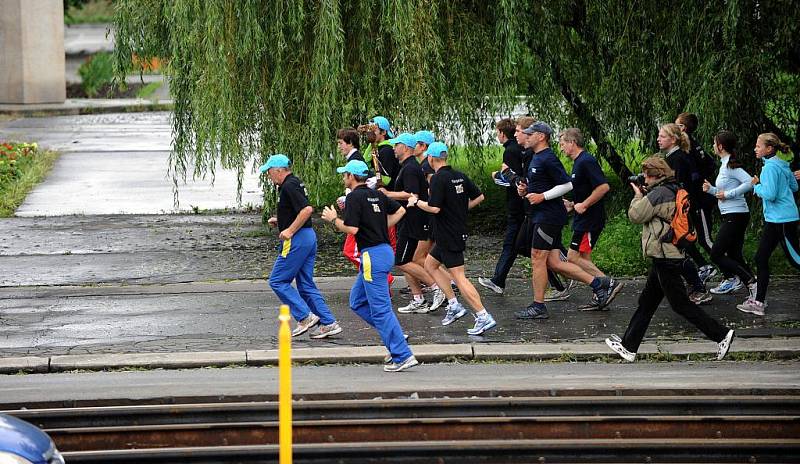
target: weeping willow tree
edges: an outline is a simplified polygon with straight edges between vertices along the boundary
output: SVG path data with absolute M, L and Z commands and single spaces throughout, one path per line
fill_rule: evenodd
M 631 151 L 653 148 L 658 123 L 672 121 L 682 111 L 694 111 L 701 117 L 701 138 L 708 144 L 711 135 L 720 128 L 735 130 L 747 144 L 765 130 L 776 131 L 800 150 L 800 55 L 799 14 L 792 1 L 721 0 L 681 2 L 679 9 L 656 1 L 555 0 L 550 2 L 451 0 L 116 0 L 116 58 L 122 74 L 134 56 L 166 59 L 165 71 L 174 100 L 174 137 L 171 164 L 175 177 L 212 175 L 216 166 L 237 169 L 240 176 L 274 152 L 288 153 L 318 202 L 324 185 L 335 181 L 335 129 L 366 122 L 373 114 L 387 115 L 399 129 L 432 129 L 445 134 L 462 134 L 469 162 L 483 163 L 484 136 L 496 116 L 509 114 L 516 105 L 526 105 L 530 113 L 559 127 L 580 126 L 597 144 L 599 154 L 623 177 L 632 169 Z

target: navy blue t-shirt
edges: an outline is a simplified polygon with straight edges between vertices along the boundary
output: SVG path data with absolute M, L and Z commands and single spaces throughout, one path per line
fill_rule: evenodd
M 565 170 L 561 162 L 552 150 L 548 147 L 532 156 L 527 172 L 528 193 L 543 193 L 558 185 L 569 183 L 571 179 Z M 546 200 L 536 205 L 532 205 L 532 221 L 536 224 L 565 225 L 568 221 L 567 211 L 563 204 L 562 197 Z
M 595 158 L 587 152 L 583 150 L 574 161 L 572 170 L 573 198 L 574 203 L 580 203 L 586 200 L 596 187 L 608 183 L 599 164 Z M 604 199 L 600 199 L 582 214 L 574 213 L 573 224 L 573 230 L 586 232 L 599 230 L 604 227 L 606 218 L 604 203 Z

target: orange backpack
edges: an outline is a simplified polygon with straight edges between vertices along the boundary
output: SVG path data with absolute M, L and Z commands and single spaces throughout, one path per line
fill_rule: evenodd
M 675 185 L 666 187 L 675 192 L 676 197 L 675 201 L 676 207 L 673 217 L 670 223 L 670 228 L 666 234 L 661 238 L 661 242 L 670 243 L 680 249 L 684 249 L 697 241 L 697 235 L 689 213 L 691 204 L 686 190 Z

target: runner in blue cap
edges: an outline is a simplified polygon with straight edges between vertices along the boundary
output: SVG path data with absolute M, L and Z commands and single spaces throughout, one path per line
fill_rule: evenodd
M 355 235 L 361 255 L 361 264 L 357 278 L 350 292 L 349 303 L 353 311 L 366 322 L 377 330 L 391 357 L 391 363 L 383 367 L 386 372 L 398 372 L 412 367 L 418 364 L 405 339 L 403 331 L 397 318 L 392 309 L 387 276 L 394 263 L 394 256 L 389 241 L 387 229 L 398 222 L 405 213 L 405 209 L 397 202 L 387 197 L 380 191 L 371 189 L 366 186 L 366 181 L 370 174 L 368 167 L 363 161 L 351 160 L 344 166 L 337 169 L 338 173 L 342 174 L 345 187 L 351 190 L 346 199 L 345 219 L 339 218 L 333 206 L 325 206 L 321 217 L 331 223 L 341 232 Z
M 322 295 L 314 283 L 313 276 L 317 245 L 317 238 L 312 226 L 311 216 L 314 208 L 309 204 L 304 183 L 291 172 L 289 158 L 282 154 L 275 154 L 259 169 L 262 174 L 266 173 L 273 182 L 279 186 L 279 194 L 276 217 L 271 217 L 267 223 L 279 229 L 279 237 L 282 241 L 278 256 L 274 264 L 269 280 L 270 286 L 283 303 L 289 305 L 292 315 L 297 322 L 291 336 L 299 336 L 318 324 L 321 324 L 310 336 L 315 339 L 324 338 L 341 333 L 342 329 L 333 316 Z M 296 289 L 291 285 L 292 281 L 296 282 Z

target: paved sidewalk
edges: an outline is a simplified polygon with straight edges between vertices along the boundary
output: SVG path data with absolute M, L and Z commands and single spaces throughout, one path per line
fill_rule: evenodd
M 799 394 L 800 382 L 797 362 L 751 363 L 747 362 L 609 364 L 599 363 L 526 363 L 424 364 L 402 373 L 386 373 L 378 366 L 295 366 L 292 373 L 294 399 L 348 399 L 399 398 L 519 396 L 652 395 L 733 395 Z M 68 373 L 0 377 L 0 409 L 55 407 L 72 407 L 81 405 L 171 403 L 186 401 L 276 401 L 279 369 L 268 368 L 233 368 L 172 371 Z

